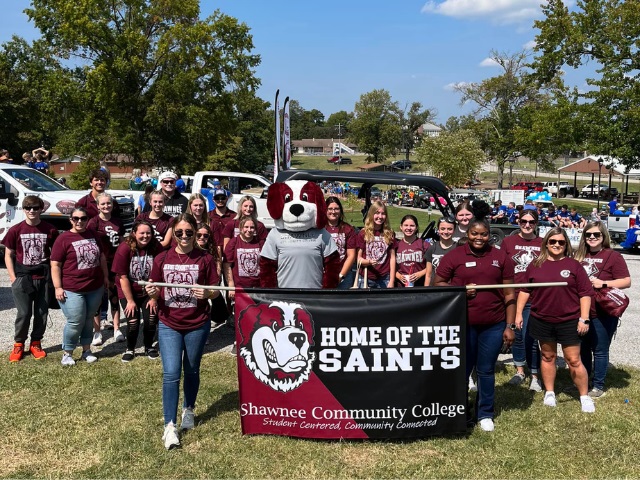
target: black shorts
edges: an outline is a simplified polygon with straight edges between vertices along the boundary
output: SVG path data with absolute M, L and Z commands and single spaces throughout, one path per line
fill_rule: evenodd
M 566 346 L 580 345 L 581 338 L 577 331 L 578 319 L 566 321 L 558 323 L 553 323 L 542 321 L 531 315 L 529 319 L 528 328 L 528 333 L 536 340 L 540 342 L 554 342 Z

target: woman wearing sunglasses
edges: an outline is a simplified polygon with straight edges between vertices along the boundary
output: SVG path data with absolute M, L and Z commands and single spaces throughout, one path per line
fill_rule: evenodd
M 81 207 L 73 209 L 70 217 L 71 229 L 61 234 L 53 245 L 51 256 L 51 271 L 55 294 L 67 321 L 64 327 L 62 347 L 64 351 L 61 364 L 65 366 L 70 366 L 76 364 L 71 355 L 79 342 L 82 346 L 83 352 L 81 358 L 89 363 L 97 362 L 97 357 L 92 353 L 90 348 L 93 336 L 93 318 L 101 303 L 104 289 L 108 284 L 108 278 L 106 260 L 101 244 L 95 233 L 87 230 L 88 218 L 87 211 Z
M 583 265 L 594 289 L 612 287 L 624 289 L 631 287 L 631 280 L 628 268 L 624 259 L 621 254 L 611 249 L 609 233 L 607 229 L 601 221 L 587 223 L 574 258 Z M 589 376 L 593 370 L 593 387 L 589 392 L 589 397 L 598 398 L 605 395 L 604 388 L 606 374 L 608 369 L 610 344 L 617 329 L 619 318 L 609 315 L 596 303 L 595 310 L 591 308 L 592 315 L 589 331 L 584 337 L 581 346 L 581 358 Z
M 537 210 L 523 210 L 518 222 L 520 229 L 516 235 L 510 235 L 503 240 L 501 247 L 514 262 L 514 283 L 521 283 L 525 281 L 526 271 L 530 263 L 540 255 L 541 247 L 543 240 L 535 233 L 540 218 Z M 539 379 L 540 353 L 538 345 L 528 332 L 528 323 L 531 305 L 527 302 L 522 313 L 523 317 L 523 325 L 521 329 L 517 329 L 514 343 L 512 348 L 514 364 L 516 368 L 516 373 L 508 383 L 512 385 L 521 385 L 526 377 L 524 368 L 527 364 L 531 374 L 530 390 L 537 392 L 542 392 L 542 386 Z
M 210 254 L 214 259 L 218 275 L 221 276 L 222 270 L 222 263 L 219 245 L 215 241 L 216 236 L 210 226 L 206 224 L 198 224 L 198 228 L 196 234 L 196 246 Z M 212 301 L 211 310 L 211 319 L 215 324 L 219 324 L 223 323 L 228 319 L 229 313 L 225 299 L 222 293 Z
M 190 213 L 195 219 L 200 228 L 205 228 L 209 230 L 201 235 L 207 235 L 206 241 L 201 242 L 201 238 L 197 236 L 196 241 L 199 246 L 205 246 L 205 250 L 210 250 L 211 246 L 217 249 L 217 256 L 211 251 L 218 262 L 218 272 L 221 273 L 221 261 L 220 263 L 222 244 L 222 233 L 219 224 L 215 222 L 210 223 L 207 208 L 207 201 L 204 195 L 200 193 L 195 193 L 190 196 L 186 213 Z
M 521 330 L 525 324 L 523 316 L 526 304 L 530 302 L 531 310 L 528 326 L 529 334 L 540 343 L 542 381 L 545 389 L 544 406 L 556 407 L 556 397 L 554 391 L 556 371 L 557 343 L 561 344 L 564 358 L 569 368 L 571 377 L 579 392 L 582 411 L 588 413 L 595 412 L 595 406 L 588 394 L 588 379 L 586 370 L 580 359 L 580 342 L 590 327 L 589 313 L 593 292 L 590 280 L 579 262 L 572 258 L 572 249 L 566 231 L 558 226 L 548 231 L 543 241 L 539 256 L 529 266 L 523 279 L 524 283 L 567 282 L 567 287 L 552 287 L 524 288 L 519 291 L 517 302 L 516 327 Z
M 143 325 L 143 342 L 146 356 L 150 359 L 155 359 L 159 356 L 157 350 L 152 347 L 157 328 L 157 304 L 155 300 L 150 299 L 146 292 L 137 282 L 141 280 L 148 280 L 152 269 L 154 258 L 163 250 L 154 235 L 152 225 L 145 221 L 136 221 L 133 226 L 131 233 L 118 248 L 114 257 L 112 270 L 116 277 L 116 286 L 119 300 L 128 326 L 126 338 L 127 345 L 126 350 L 121 359 L 125 363 L 131 362 L 135 356 L 135 348 L 139 333 L 141 316 Z
M 214 258 L 202 249 L 195 247 L 195 235 L 198 229 L 197 224 L 192 215 L 185 213 L 176 218 L 173 230 L 175 246 L 155 257 L 150 279 L 154 282 L 172 283 L 173 287 L 157 287 L 152 284 L 145 288 L 151 298 L 158 301 L 158 314 L 159 320 L 158 337 L 163 369 L 162 401 L 165 427 L 163 437 L 165 448 L 170 449 L 180 445 L 176 424 L 181 371 L 184 371 L 184 395 L 181 428 L 185 430 L 195 427 L 195 417 L 194 410 L 200 382 L 200 364 L 211 323 L 209 300 L 219 296 L 219 291 L 200 288 L 182 288 L 178 285 L 218 285 L 220 278 L 217 272 Z
M 494 430 L 495 366 L 503 344 L 510 346 L 514 340 L 515 296 L 513 288 L 508 287 L 501 289 L 494 288 L 480 289 L 467 289 L 467 354 L 466 373 L 468 378 L 475 367 L 477 375 L 477 393 L 475 403 L 475 416 L 482 430 L 489 432 Z M 489 244 L 490 226 L 478 206 L 475 214 L 480 216 L 468 222 L 467 243 L 451 250 L 441 258 L 437 268 L 435 282 L 435 286 L 464 286 L 506 284 L 513 284 L 513 266 L 504 251 Z

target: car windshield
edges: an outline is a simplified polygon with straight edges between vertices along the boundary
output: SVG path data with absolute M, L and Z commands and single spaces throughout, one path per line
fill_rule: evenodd
M 46 175 L 34 169 L 24 168 L 26 169 L 3 169 L 4 172 L 12 176 L 17 181 L 30 190 L 38 192 L 47 191 L 62 191 L 67 189 Z

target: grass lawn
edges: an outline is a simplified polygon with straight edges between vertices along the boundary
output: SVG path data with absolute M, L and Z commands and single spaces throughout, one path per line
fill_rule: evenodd
M 640 370 L 613 368 L 608 379 L 608 395 L 598 400 L 596 414 L 583 414 L 566 369 L 560 369 L 557 380 L 558 408 L 543 407 L 541 394 L 530 393 L 525 387 L 506 386 L 513 369 L 500 366 L 497 377 L 496 400 L 496 431 L 490 434 L 475 429 L 462 436 L 411 441 L 317 441 L 267 436 L 241 436 L 236 373 L 236 359 L 225 353 L 207 353 L 204 358 L 195 429 L 182 436 L 182 448 L 166 452 L 162 444 L 161 363 L 140 358 L 129 364 L 121 363 L 119 356 L 105 357 L 92 366 L 82 362 L 71 368 L 60 367 L 61 354 L 57 351 L 38 364 L 30 356 L 18 364 L 9 364 L 4 355 L 0 367 L 0 403 L 7 432 L 0 438 L 0 477 L 5 478 L 396 478 L 601 478 L 640 477 L 637 447 L 640 442 Z

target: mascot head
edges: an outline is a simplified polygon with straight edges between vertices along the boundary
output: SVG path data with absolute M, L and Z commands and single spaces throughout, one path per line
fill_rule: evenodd
M 298 387 L 309 378 L 315 356 L 311 348 L 314 344 L 313 337 L 313 321 L 308 311 L 301 304 L 275 301 L 270 304 L 264 303 L 250 306 L 241 312 L 238 318 L 238 323 L 242 339 L 239 352 L 246 365 L 258 380 L 277 391 L 288 392 Z
M 326 224 L 326 205 L 322 191 L 316 183 L 304 180 L 291 180 L 284 183 L 277 182 L 271 185 L 268 191 L 267 206 L 269 213 L 274 220 L 277 228 L 295 232 L 300 232 L 315 228 L 324 228 Z

